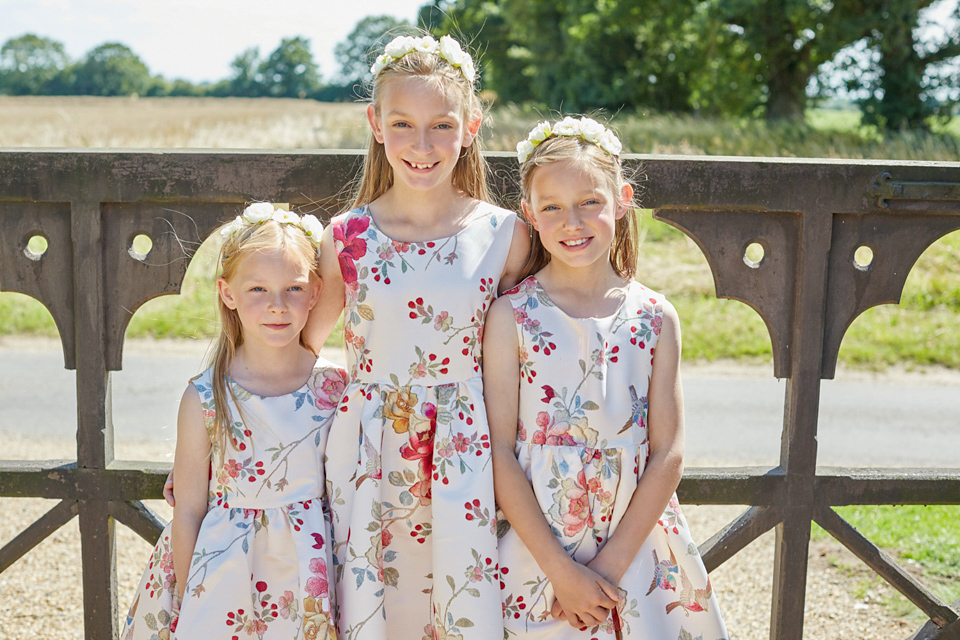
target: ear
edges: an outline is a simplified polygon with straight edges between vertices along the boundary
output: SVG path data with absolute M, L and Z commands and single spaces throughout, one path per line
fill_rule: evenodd
M 309 308 L 311 310 L 313 309 L 319 299 L 319 297 L 323 287 L 323 281 L 321 277 L 316 277 L 315 285 L 313 288 L 310 301 Z
M 629 183 L 625 183 L 621 188 L 620 195 L 617 205 L 616 219 L 622 218 L 630 208 L 630 204 L 632 201 L 634 193 L 634 189 Z
M 478 134 L 482 123 L 482 113 L 479 109 L 471 114 L 471 118 L 467 121 L 462 142 L 462 146 L 466 148 L 470 146 Z
M 384 140 L 380 119 L 377 115 L 375 107 L 372 103 L 367 105 L 366 113 L 367 119 L 375 139 L 378 143 L 383 144 Z
M 535 230 L 539 230 L 537 224 L 536 218 L 533 214 L 528 203 L 525 199 L 521 199 L 521 209 L 525 218 Z
M 216 280 L 217 290 L 221 300 L 226 307 L 233 310 L 237 309 L 237 303 L 233 296 L 229 283 L 223 278 L 221 277 Z

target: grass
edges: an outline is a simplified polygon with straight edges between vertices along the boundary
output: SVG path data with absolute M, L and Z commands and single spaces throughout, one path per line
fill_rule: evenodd
M 944 602 L 951 603 L 960 599 L 960 528 L 956 524 L 960 518 L 960 506 L 949 505 L 929 506 L 910 505 L 900 506 L 858 506 L 836 507 L 837 513 L 878 546 L 886 550 L 910 571 L 919 576 L 920 581 Z M 919 622 L 927 617 L 899 593 L 895 593 L 883 602 L 897 615 Z M 818 526 L 813 524 L 812 534 L 815 539 L 826 539 L 830 536 Z M 883 579 L 875 576 L 864 582 L 864 593 Z M 842 563 L 834 562 L 842 570 L 854 570 Z

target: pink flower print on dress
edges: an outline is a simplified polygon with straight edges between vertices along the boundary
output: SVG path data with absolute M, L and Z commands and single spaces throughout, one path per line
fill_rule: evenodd
M 411 486 L 410 491 L 412 495 L 419 499 L 421 505 L 429 505 L 432 500 L 432 489 L 431 484 L 434 467 L 433 458 L 433 450 L 434 430 L 421 433 L 409 431 L 409 442 L 401 448 L 400 452 L 402 459 L 419 462 L 419 480 Z
M 366 239 L 358 237 L 369 228 L 370 219 L 366 217 L 352 217 L 344 225 L 335 225 L 333 231 L 333 237 L 342 247 L 338 254 L 341 271 L 344 283 L 349 284 L 356 282 L 358 278 L 358 273 L 355 261 L 363 256 L 367 250 Z
M 315 375 L 313 382 L 310 386 L 316 390 L 315 405 L 318 409 L 332 409 L 336 407 L 342 395 L 346 385 L 346 380 L 340 371 L 333 369 L 323 369 Z
M 555 505 L 549 511 L 558 524 L 562 526 L 564 535 L 571 537 L 575 536 L 585 527 L 594 527 L 594 520 L 590 508 L 589 496 L 585 486 L 586 485 L 584 472 L 580 470 L 575 481 L 569 477 L 562 480 L 560 489 L 554 494 Z

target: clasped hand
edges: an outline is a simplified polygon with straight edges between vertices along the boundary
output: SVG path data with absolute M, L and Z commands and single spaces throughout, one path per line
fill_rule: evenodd
M 601 575 L 587 566 L 571 561 L 565 568 L 563 575 L 552 581 L 556 598 L 550 612 L 553 617 L 566 621 L 574 627 L 579 628 L 596 626 L 604 621 L 620 600 L 617 587 Z

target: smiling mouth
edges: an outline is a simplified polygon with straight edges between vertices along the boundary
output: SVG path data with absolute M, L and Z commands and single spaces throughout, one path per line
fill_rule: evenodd
M 430 169 L 437 165 L 439 162 L 427 163 L 416 163 L 404 160 L 404 162 L 413 168 L 419 170 L 425 170 Z
M 561 241 L 561 245 L 562 244 L 567 247 L 574 248 L 582 246 L 590 241 L 590 238 L 579 238 L 577 239 Z

